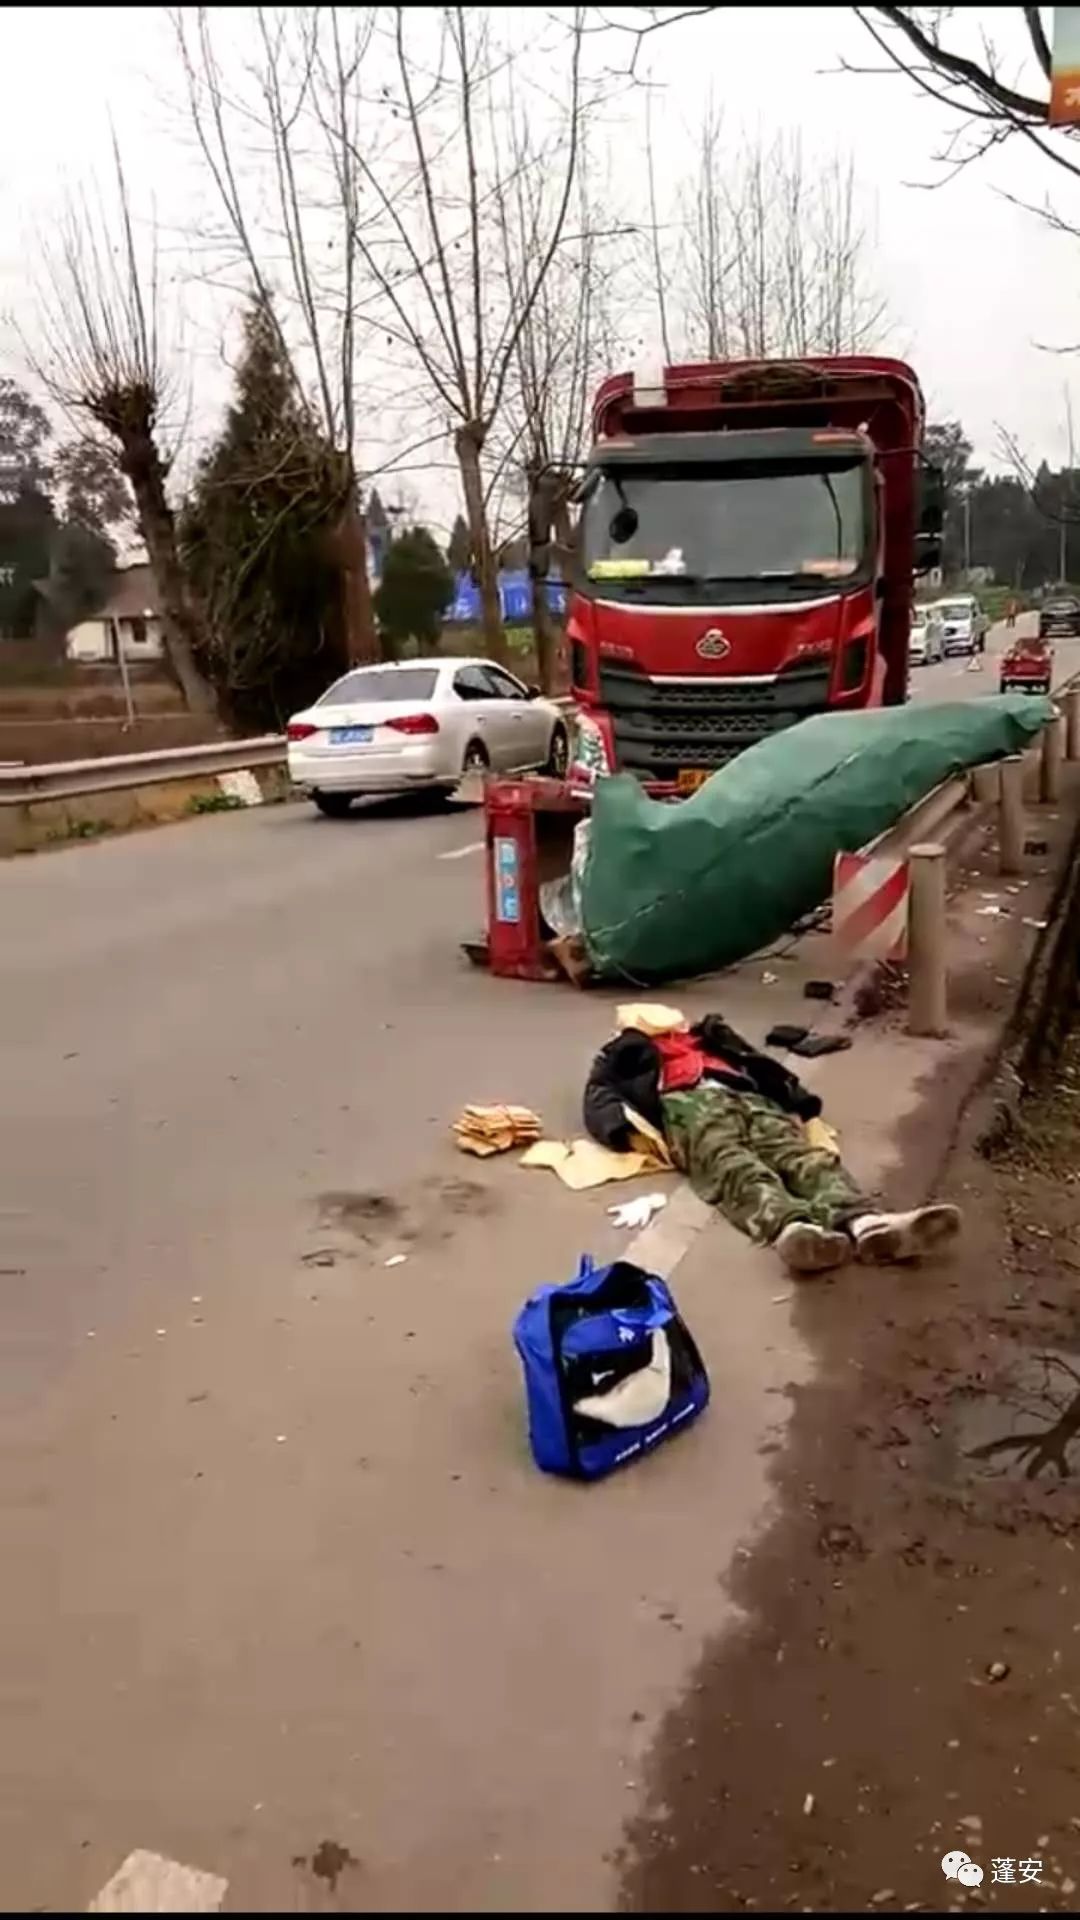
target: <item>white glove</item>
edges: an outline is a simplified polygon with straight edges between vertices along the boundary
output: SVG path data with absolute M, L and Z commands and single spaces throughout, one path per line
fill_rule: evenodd
M 610 1206 L 607 1210 L 617 1228 L 644 1228 L 655 1213 L 661 1210 L 666 1205 L 667 1195 L 654 1192 L 617 1205 Z

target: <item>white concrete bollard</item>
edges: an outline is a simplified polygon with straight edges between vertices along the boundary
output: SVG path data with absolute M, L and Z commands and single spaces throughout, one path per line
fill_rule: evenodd
M 1047 723 L 1042 733 L 1040 772 L 1040 800 L 1045 804 L 1054 803 L 1060 799 L 1062 780 L 1062 766 L 1065 748 L 1065 720 L 1059 715 Z
M 1066 724 L 1066 756 L 1071 762 L 1080 759 L 1080 689 L 1069 689 L 1064 697 Z
M 942 1035 L 947 1025 L 946 919 L 946 861 L 944 845 L 928 842 L 910 848 L 909 950 L 909 1029 L 913 1035 Z
M 992 764 L 975 768 L 973 774 L 973 793 L 975 801 L 979 804 L 994 804 L 1000 799 L 1000 771 L 998 765 Z
M 1025 829 L 1023 786 L 1024 782 L 1024 759 L 1021 754 L 1004 759 L 1000 765 L 1000 809 L 999 832 L 1000 870 L 1003 875 L 1014 875 L 1022 872 Z

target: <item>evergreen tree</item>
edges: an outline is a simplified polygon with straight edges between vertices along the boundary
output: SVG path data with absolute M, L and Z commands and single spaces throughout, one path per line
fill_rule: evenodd
M 0 380 L 0 637 L 26 637 L 33 629 L 36 599 L 33 580 L 47 574 L 56 518 L 50 494 L 51 477 L 46 450 L 51 428 L 44 413 L 21 387 L 7 377 Z
M 200 662 L 229 718 L 240 725 L 276 728 L 295 710 L 310 703 L 348 664 L 342 618 L 335 537 L 344 505 L 342 463 L 314 428 L 297 395 L 273 315 L 257 298 L 245 317 L 243 350 L 235 377 L 236 391 L 219 440 L 202 461 L 179 527 L 184 561 L 207 612 L 206 656 Z
M 450 569 L 431 533 L 424 527 L 412 527 L 399 532 L 387 552 L 381 581 L 375 596 L 375 609 L 387 651 L 396 656 L 403 642 L 414 638 L 423 649 L 435 646 L 441 634 L 443 618 L 453 596 L 454 584 Z
M 454 521 L 450 536 L 447 553 L 447 559 L 451 570 L 455 577 L 463 573 L 470 573 L 472 569 L 472 542 L 468 525 L 463 515 L 459 513 Z

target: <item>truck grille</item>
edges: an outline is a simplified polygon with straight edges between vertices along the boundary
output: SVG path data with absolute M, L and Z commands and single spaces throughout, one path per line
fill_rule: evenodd
M 827 709 L 831 662 L 814 659 L 786 668 L 772 682 L 756 684 L 718 678 L 679 683 L 656 681 L 637 671 L 599 665 L 599 698 L 611 717 L 618 766 L 644 779 L 673 780 L 681 768 L 715 770 L 744 749 L 798 721 Z

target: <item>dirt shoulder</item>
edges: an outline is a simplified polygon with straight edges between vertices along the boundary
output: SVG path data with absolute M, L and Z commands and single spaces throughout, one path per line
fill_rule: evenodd
M 654 1756 L 648 1808 L 631 1833 L 623 1864 L 622 1906 L 626 1911 L 807 1910 L 998 1907 L 1008 1910 L 1074 1910 L 1080 1878 L 1080 1571 L 1076 1477 L 1080 1472 L 1080 1120 L 1080 1027 L 1076 1026 L 1025 1106 L 1005 1156 L 988 1163 L 970 1142 L 957 1148 L 939 1188 L 962 1203 L 968 1223 L 961 1254 L 949 1264 L 910 1273 L 853 1270 L 804 1298 L 805 1331 L 823 1359 L 816 1383 L 794 1391 L 795 1415 L 777 1473 L 778 1518 L 765 1538 L 747 1550 L 732 1592 L 747 1614 L 742 1636 L 704 1657 L 693 1689 L 667 1722 Z M 960 1848 L 985 1868 L 982 1889 L 967 1891 L 942 1876 L 941 1855 Z M 1022 1883 L 1019 1862 L 1042 1862 L 1038 1883 Z M 993 1880 L 991 1861 L 1012 1861 L 1015 1880 Z

